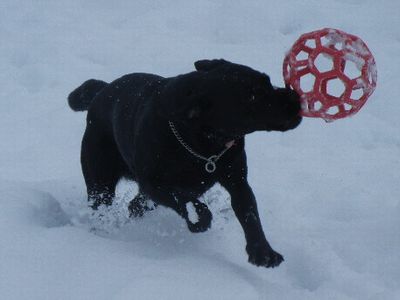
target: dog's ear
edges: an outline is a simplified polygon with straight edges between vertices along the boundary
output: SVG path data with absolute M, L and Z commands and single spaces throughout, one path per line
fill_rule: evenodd
M 200 60 L 195 62 L 194 64 L 197 71 L 203 71 L 207 72 L 217 68 L 224 65 L 228 64 L 229 62 L 223 59 L 215 59 L 211 60 Z

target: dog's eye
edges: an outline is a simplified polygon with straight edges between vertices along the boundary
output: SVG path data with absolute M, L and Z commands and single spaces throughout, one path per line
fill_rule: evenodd
M 253 94 L 251 95 L 249 100 L 251 101 L 249 102 L 254 102 L 256 98 L 257 97 Z

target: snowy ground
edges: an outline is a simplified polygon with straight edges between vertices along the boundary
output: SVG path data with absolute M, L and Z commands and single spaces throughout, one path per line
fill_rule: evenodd
M 0 142 L 0 299 L 364 299 L 400 299 L 400 117 L 399 93 L 400 79 L 400 2 L 396 0 L 278 1 L 189 1 L 185 0 L 89 1 L 29 1 L 1 0 L 0 5 Z M 265 231 L 275 249 L 285 255 L 285 262 L 277 269 L 257 268 L 247 263 L 243 233 L 229 206 L 229 196 L 217 186 L 204 197 L 214 212 L 213 228 L 205 234 L 189 234 L 182 220 L 169 210 L 160 208 L 139 220 L 129 221 L 126 216 L 126 203 L 135 192 L 136 186 L 123 181 L 119 186 L 119 199 L 102 224 L 90 220 L 85 200 L 85 189 L 79 163 L 80 140 L 84 129 L 85 114 L 70 112 L 65 98 L 71 90 L 88 78 L 111 80 L 125 73 L 144 71 L 170 76 L 192 70 L 194 61 L 201 58 L 226 58 L 267 72 L 275 85 L 282 85 L 281 64 L 284 54 L 300 34 L 324 27 L 335 27 L 362 37 L 374 54 L 378 65 L 378 87 L 369 102 L 355 117 L 327 124 L 320 120 L 308 119 L 297 129 L 288 133 L 256 133 L 247 138 L 250 173 L 249 178 L 257 197 Z

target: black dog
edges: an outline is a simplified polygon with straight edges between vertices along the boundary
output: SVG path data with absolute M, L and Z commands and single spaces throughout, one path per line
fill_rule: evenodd
M 195 63 L 196 71 L 170 78 L 140 73 L 126 75 L 109 84 L 98 80 L 88 80 L 70 94 L 68 98 L 70 107 L 76 111 L 88 110 L 87 126 L 82 143 L 81 161 L 90 203 L 95 210 L 101 204 L 110 205 L 113 200 L 116 184 L 122 176 L 132 179 L 138 183 L 139 193 L 132 201 L 129 206 L 132 215 L 141 216 L 146 208 L 145 204 L 149 198 L 156 203 L 173 209 L 186 220 L 189 230 L 193 232 L 201 232 L 210 228 L 212 216 L 207 206 L 197 199 L 218 181 L 230 193 L 232 207 L 244 231 L 247 243 L 246 248 L 250 262 L 258 266 L 275 267 L 283 261 L 283 257 L 272 249 L 266 239 L 261 225 L 254 195 L 247 181 L 247 168 L 244 135 L 259 130 L 274 131 L 285 131 L 297 127 L 301 121 L 299 96 L 293 90 L 273 87 L 268 76 L 250 68 L 223 60 L 202 60 Z M 190 222 L 186 205 L 190 201 L 194 206 L 199 219 L 196 223 Z

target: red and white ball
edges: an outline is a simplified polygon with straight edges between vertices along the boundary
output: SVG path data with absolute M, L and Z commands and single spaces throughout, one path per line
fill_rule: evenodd
M 364 42 L 359 38 L 339 30 L 328 28 L 304 34 L 295 42 L 290 51 L 286 54 L 283 65 L 283 74 L 286 86 L 290 87 L 300 94 L 302 103 L 302 115 L 306 117 L 319 117 L 327 121 L 331 121 L 353 115 L 358 112 L 375 89 L 377 80 L 377 71 L 374 57 Z

